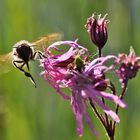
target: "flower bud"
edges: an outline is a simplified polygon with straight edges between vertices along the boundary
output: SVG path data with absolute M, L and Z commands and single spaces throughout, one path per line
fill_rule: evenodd
M 107 14 L 103 16 L 105 17 L 101 18 L 101 15 L 98 15 L 98 20 L 95 14 L 94 14 L 89 18 L 88 17 L 87 22 L 85 26 L 86 27 L 88 32 L 89 32 L 90 37 L 93 43 L 100 49 L 102 49 L 107 41 L 108 36 L 107 31 L 106 25 L 108 21 L 106 20 L 105 19 L 107 15 Z

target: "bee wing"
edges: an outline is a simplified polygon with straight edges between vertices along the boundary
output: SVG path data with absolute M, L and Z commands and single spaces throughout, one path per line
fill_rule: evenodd
M 5 73 L 12 69 L 13 66 L 12 65 L 13 54 L 11 51 L 10 53 L 2 55 L 0 55 L 0 74 L 3 73 Z
M 61 40 L 63 36 L 61 33 L 53 33 L 46 36 L 38 38 L 40 39 L 34 42 L 32 42 L 33 46 L 37 49 L 39 49 L 39 50 L 47 47 L 52 43 L 56 41 Z

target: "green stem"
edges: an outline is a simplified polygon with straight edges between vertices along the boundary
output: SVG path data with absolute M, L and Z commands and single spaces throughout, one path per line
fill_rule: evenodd
M 91 98 L 89 98 L 90 104 L 94 111 L 96 115 L 99 120 L 103 125 L 106 129 L 106 125 L 104 120 L 100 114 L 99 113 L 94 104 L 95 103 L 93 103 Z
M 127 88 L 127 82 L 124 87 L 121 95 L 120 98 L 122 100 L 126 92 Z M 114 134 L 115 136 L 115 130 L 116 122 L 114 121 L 112 128 Z M 116 111 L 115 111 L 117 115 L 119 110 L 119 105 L 116 106 Z
M 105 118 L 100 114 L 99 113 L 94 104 L 95 103 L 93 103 L 91 98 L 89 98 L 90 104 L 96 115 L 99 120 L 104 127 L 107 133 L 110 140 L 114 140 L 114 136 L 112 132 L 112 127 L 111 126 L 113 125 L 109 125 L 109 121 L 107 125 L 106 119 L 107 118 Z M 108 116 L 107 119 L 108 121 Z
M 114 137 L 114 136 L 108 138 L 111 140 L 115 140 Z
M 101 58 L 102 53 L 101 49 L 100 48 L 98 49 L 99 55 L 98 53 L 100 59 L 100 56 Z

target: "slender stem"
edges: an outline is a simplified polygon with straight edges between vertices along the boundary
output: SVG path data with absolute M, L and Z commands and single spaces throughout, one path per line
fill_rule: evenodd
M 100 59 L 102 52 L 100 48 L 98 48 L 99 55 L 98 53 Z
M 107 133 L 108 134 L 109 140 L 114 140 L 114 134 L 112 130 L 112 122 L 109 124 L 109 121 L 107 125 L 106 118 L 105 118 L 100 114 L 99 113 L 95 106 L 94 103 L 93 103 L 91 98 L 89 98 L 90 104 L 93 109 L 98 119 L 99 119 L 99 121 L 102 123 L 102 125 L 103 125 Z M 107 118 L 108 118 L 108 117 Z
M 112 94 L 116 95 L 116 90 L 114 85 L 110 80 L 110 86 L 107 86 L 111 89 L 112 93 Z
M 111 124 L 110 127 L 108 127 L 107 135 L 108 134 L 109 140 L 116 140 L 114 139 L 114 135 Z M 112 124 L 112 123 L 111 123 Z
M 110 125 L 109 122 L 108 117 L 106 113 L 104 113 L 105 118 L 106 130 L 108 134 L 108 129 Z M 99 54 L 98 53 L 99 57 L 99 59 L 102 55 L 102 50 L 99 46 L 98 50 Z M 102 96 L 102 101 L 105 106 L 105 101 L 103 97 Z
M 105 114 L 104 112 L 105 116 L 106 121 L 105 121 L 108 128 L 109 124 L 108 117 L 106 113 Z M 105 106 L 105 101 L 103 97 L 102 96 L 102 101 Z
M 111 140 L 114 140 L 114 136 L 108 138 Z
M 108 128 L 109 124 L 108 117 L 106 113 L 105 114 L 104 112 L 105 116 L 106 121 L 105 121 Z M 98 57 L 100 58 L 102 54 L 102 50 L 99 46 L 98 50 L 98 54 L 99 52 Z M 103 97 L 102 96 L 102 101 L 105 106 L 105 101 Z
M 114 135 L 112 127 L 112 122 L 113 121 L 109 122 L 109 119 L 106 113 L 104 113 L 104 116 L 99 114 L 99 113 L 96 108 L 91 99 L 89 99 L 90 101 L 90 103 L 95 113 L 100 121 L 103 125 L 107 133 L 110 140 L 114 140 Z M 102 55 L 102 51 L 101 53 L 102 49 L 98 48 L 98 53 L 99 51 L 98 57 L 100 58 Z M 105 106 L 105 100 L 102 96 L 102 101 Z
M 90 104 L 94 111 L 97 117 L 106 129 L 106 125 L 104 119 L 99 113 L 94 104 L 95 103 L 93 103 L 91 98 L 89 98 Z
M 127 82 L 124 87 L 121 95 L 120 98 L 122 100 L 126 92 L 127 88 Z M 112 128 L 114 134 L 115 134 L 115 130 L 116 122 L 114 121 Z M 119 110 L 119 105 L 117 105 L 115 110 L 117 111 L 115 111 L 117 115 Z

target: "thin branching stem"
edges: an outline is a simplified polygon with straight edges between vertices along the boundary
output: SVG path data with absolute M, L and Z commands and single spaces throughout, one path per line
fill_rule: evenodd
M 110 140 L 114 140 L 114 136 L 112 132 L 113 132 L 112 129 L 112 123 L 113 122 L 109 123 L 109 120 L 107 124 L 106 119 L 106 117 L 105 119 L 103 115 L 99 113 L 94 104 L 91 98 L 89 98 L 90 104 L 96 115 L 99 120 L 104 127 L 108 135 L 109 139 Z M 107 117 L 108 119 L 108 116 Z
M 122 93 L 120 96 L 121 101 L 122 100 L 126 92 L 127 88 L 127 83 L 126 83 L 123 88 Z M 114 120 L 112 128 L 113 132 L 114 136 L 115 134 L 115 130 L 116 122 Z M 119 110 L 119 105 L 117 105 L 115 111 L 117 115 Z
M 109 122 L 108 117 L 106 113 L 104 113 L 105 117 L 106 122 L 105 120 L 106 126 L 107 127 L 109 127 Z M 98 47 L 98 57 L 100 58 L 102 55 L 102 51 L 101 47 Z M 105 101 L 103 97 L 102 96 L 102 101 L 105 106 Z
M 90 104 L 96 115 L 99 120 L 103 125 L 106 129 L 106 124 L 103 117 L 102 117 L 96 108 L 94 104 L 95 103 L 93 103 L 91 98 L 89 98 L 89 100 Z

